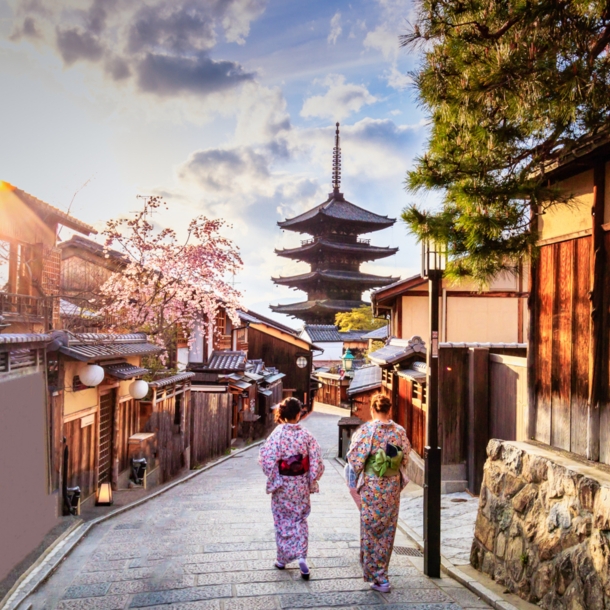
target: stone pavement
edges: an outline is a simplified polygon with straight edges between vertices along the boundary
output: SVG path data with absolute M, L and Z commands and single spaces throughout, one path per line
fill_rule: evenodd
M 42 587 L 21 605 L 22 609 L 43 610 L 108 610 L 134 608 L 185 610 L 250 610 L 316 608 L 364 609 L 377 606 L 391 610 L 454 610 L 489 607 L 468 590 L 449 578 L 427 579 L 421 572 L 422 559 L 394 553 L 390 567 L 393 591 L 384 595 L 371 591 L 363 581 L 358 561 L 359 515 L 342 479 L 341 469 L 334 459 L 326 460 L 326 472 L 321 482 L 321 493 L 312 496 L 312 515 L 310 519 L 310 582 L 301 581 L 296 564 L 283 571 L 274 569 L 275 546 L 270 501 L 264 490 L 264 478 L 257 463 L 258 449 L 254 448 L 226 461 L 143 505 L 97 525 L 75 549 Z M 320 441 L 328 459 L 335 455 L 338 416 L 327 413 L 314 413 L 305 422 Z M 409 552 L 415 550 L 407 538 L 399 534 L 396 544 Z
M 470 565 L 470 552 L 474 535 L 474 529 L 478 510 L 479 498 L 471 496 L 464 492 L 443 495 L 441 499 L 441 552 L 454 566 Z M 423 539 L 423 488 L 410 483 L 401 495 L 400 519 L 416 532 Z

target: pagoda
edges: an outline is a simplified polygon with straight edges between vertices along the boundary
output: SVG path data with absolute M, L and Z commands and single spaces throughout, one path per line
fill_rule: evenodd
M 308 263 L 311 268 L 310 272 L 288 277 L 271 278 L 277 284 L 307 292 L 307 300 L 292 304 L 270 306 L 274 312 L 286 314 L 303 320 L 308 324 L 334 324 L 336 313 L 348 311 L 366 304 L 362 299 L 362 292 L 396 282 L 397 278 L 364 273 L 360 271 L 361 263 L 387 257 L 396 253 L 398 248 L 372 246 L 369 239 L 360 239 L 360 235 L 388 228 L 395 223 L 394 219 L 372 213 L 347 201 L 340 191 L 341 169 L 341 157 L 339 127 L 337 122 L 333 155 L 332 182 L 333 190 L 326 201 L 298 216 L 277 223 L 283 229 L 308 234 L 313 237 L 302 241 L 300 247 L 274 251 L 280 256 Z

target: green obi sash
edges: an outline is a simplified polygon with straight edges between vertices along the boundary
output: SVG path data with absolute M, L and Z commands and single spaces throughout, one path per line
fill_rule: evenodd
M 397 455 L 393 457 L 388 457 L 383 449 L 379 449 L 375 454 L 369 456 L 365 464 L 365 473 L 369 475 L 373 475 L 381 477 L 386 477 L 395 476 L 400 473 L 399 468 L 403 458 L 403 450 L 398 450 Z

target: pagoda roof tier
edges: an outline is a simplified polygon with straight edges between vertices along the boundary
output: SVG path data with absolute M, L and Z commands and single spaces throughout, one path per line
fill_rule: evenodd
M 278 225 L 283 229 L 304 233 L 315 234 L 329 231 L 329 220 L 331 225 L 338 225 L 342 232 L 354 234 L 368 233 L 390 227 L 395 223 L 395 219 L 373 213 L 345 200 L 342 193 L 335 189 L 326 201 L 296 217 L 279 222 Z
M 318 238 L 311 240 L 303 241 L 301 247 L 278 250 L 276 248 L 275 253 L 283 257 L 306 261 L 312 258 L 321 252 L 336 253 L 346 253 L 362 261 L 375 260 L 393 255 L 398 251 L 398 248 L 383 247 L 371 246 L 368 240 L 364 240 L 353 243 L 340 242 L 322 238 Z
M 331 317 L 334 321 L 334 314 L 351 310 L 366 305 L 371 304 L 361 300 L 344 300 L 325 299 L 321 300 L 310 300 L 296 303 L 281 305 L 270 305 L 271 311 L 305 319 L 326 318 Z
M 305 289 L 306 285 L 321 281 L 325 283 L 354 284 L 358 284 L 362 285 L 364 290 L 374 286 L 385 286 L 395 282 L 398 278 L 363 273 L 358 271 L 336 270 L 316 270 L 310 272 L 298 275 L 286 277 L 271 278 L 277 284 L 301 288 Z

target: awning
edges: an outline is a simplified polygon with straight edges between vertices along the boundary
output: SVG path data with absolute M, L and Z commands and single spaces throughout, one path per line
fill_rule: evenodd
M 258 393 L 262 394 L 268 397 L 272 396 L 273 395 L 273 391 L 260 388 L 258 389 Z
M 281 373 L 276 373 L 278 374 L 274 374 L 267 377 L 265 377 L 264 382 L 268 384 L 279 380 L 285 377 L 285 374 Z
M 131 379 L 135 377 L 140 377 L 148 373 L 149 369 L 136 366 L 126 362 L 122 362 L 103 366 L 105 372 L 109 375 L 118 379 L 124 380 Z

